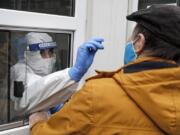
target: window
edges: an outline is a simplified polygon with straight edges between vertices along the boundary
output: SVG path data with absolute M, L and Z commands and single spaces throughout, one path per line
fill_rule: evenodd
M 25 58 L 24 59 L 25 50 L 27 50 L 27 42 L 25 39 L 25 35 L 31 31 L 26 31 L 0 30 L 0 68 L 0 111 L 1 109 L 0 113 L 0 124 L 4 124 L 17 121 L 24 120 L 24 114 L 19 115 L 15 109 L 15 105 L 10 96 L 11 94 L 11 84 L 10 80 L 11 72 L 11 68 L 19 62 L 22 63 L 27 64 L 27 62 Z M 69 67 L 70 63 L 71 42 L 72 32 L 61 33 L 47 32 L 45 33 L 52 37 L 54 42 L 56 42 L 57 46 L 54 51 L 54 52 L 56 56 L 56 61 L 54 69 L 54 71 L 56 71 Z M 27 71 L 26 70 L 23 74 L 26 76 Z M 19 70 L 23 71 L 23 68 Z
M 70 16 L 74 16 L 74 12 L 75 0 L 1 0 L 0 4 L 0 8 L 9 9 L 18 10 L 34 12 L 44 13 L 51 14 L 61 15 Z
M 0 4 L 0 17 L 4 19 L 0 19 L 0 67 L 1 65 L 0 74 L 0 110 L 0 131 L 17 127 L 27 124 L 27 118 L 23 117 L 15 117 L 16 115 L 13 104 L 11 100 L 10 89 L 11 85 L 10 83 L 11 67 L 17 63 L 23 56 L 23 50 L 26 49 L 23 37 L 28 33 L 32 31 L 35 32 L 39 32 L 48 33 L 56 42 L 58 46 L 55 52 L 56 54 L 56 62 L 55 69 L 58 70 L 71 66 L 75 59 L 77 48 L 84 42 L 85 34 L 86 10 L 86 6 L 87 0 L 79 0 L 75 2 L 75 0 L 57 0 L 62 5 L 61 11 L 47 11 L 43 7 L 41 11 L 31 8 L 32 12 L 25 12 L 30 10 L 24 10 L 22 2 L 27 2 L 24 0 L 3 0 Z M 56 0 L 35 0 L 39 2 L 36 7 L 40 7 L 38 4 L 46 5 L 41 3 L 44 1 L 53 3 L 52 1 L 56 2 Z M 16 5 L 16 8 L 8 7 L 6 3 L 14 1 Z M 36 12 L 44 13 L 48 14 L 40 14 Z M 34 1 L 28 0 L 29 3 Z M 51 15 L 57 13 L 59 15 Z M 54 7 L 55 4 L 49 7 Z M 14 10 L 8 10 L 10 9 L 16 9 Z
M 146 8 L 151 5 L 154 4 L 172 4 L 179 5 L 179 0 L 139 0 L 138 7 L 138 9 L 141 9 Z

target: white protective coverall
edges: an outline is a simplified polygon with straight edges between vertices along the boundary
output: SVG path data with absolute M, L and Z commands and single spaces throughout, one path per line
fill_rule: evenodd
M 36 111 L 48 109 L 59 103 L 63 103 L 64 102 L 74 93 L 77 88 L 78 84 L 74 81 L 70 79 L 68 72 L 69 69 L 62 70 L 57 72 L 55 72 L 46 76 L 42 77 L 34 73 L 30 67 L 23 63 L 18 63 L 12 67 L 11 72 L 11 98 L 14 102 L 15 111 L 16 110 L 20 111 L 23 113 L 27 112 L 28 113 L 34 112 Z M 17 98 L 13 96 L 14 94 L 14 87 L 13 82 L 16 81 L 22 81 L 24 85 L 24 90 L 23 95 L 21 98 Z
M 24 62 L 19 62 L 12 67 L 11 68 L 11 98 L 14 103 L 14 109 L 19 113 L 30 113 L 41 110 L 47 110 L 52 107 L 58 104 L 65 102 L 74 93 L 78 86 L 78 85 L 75 81 L 71 79 L 68 73 L 68 68 L 63 70 L 52 73 L 51 74 L 52 69 L 52 65 L 56 62 L 54 62 L 50 59 L 43 60 L 40 55 L 40 51 L 33 52 L 29 51 L 25 51 L 25 58 Z M 33 32 L 26 35 L 28 44 L 33 44 L 41 42 L 45 42 L 49 43 L 52 42 L 52 39 L 48 34 L 44 33 L 33 33 Z M 15 81 L 22 82 L 24 87 L 24 91 L 22 97 L 15 97 L 14 94 L 14 83 Z M 48 66 L 48 63 L 51 68 L 49 70 L 47 64 Z M 43 73 L 42 70 L 46 70 Z
M 79 47 L 77 53 L 76 61 L 74 65 L 70 68 L 59 71 L 52 73 L 54 71 L 53 68 L 56 60 L 56 56 L 54 54 L 54 50 L 56 47 L 56 43 L 51 39 L 53 38 L 46 33 L 39 33 L 31 32 L 26 35 L 28 48 L 24 52 L 24 60 L 20 61 L 11 68 L 11 98 L 14 104 L 15 114 L 22 116 L 31 113 L 38 111 L 47 110 L 56 105 L 63 103 L 70 98 L 71 95 L 77 90 L 78 86 L 78 82 L 88 70 L 92 63 L 97 50 L 105 48 L 102 46 L 103 38 L 98 38 L 92 39 L 86 42 Z M 18 93 L 20 89 L 20 94 Z

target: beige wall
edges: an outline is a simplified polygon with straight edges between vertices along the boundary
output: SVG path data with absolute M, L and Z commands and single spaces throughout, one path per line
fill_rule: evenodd
M 87 11 L 87 24 L 86 35 L 86 39 L 88 39 L 92 37 L 103 37 L 105 40 L 104 44 L 105 48 L 103 51 L 99 51 L 95 58 L 95 60 L 90 70 L 89 75 L 90 75 L 94 74 L 93 69 L 109 70 L 113 70 L 123 65 L 123 61 L 124 47 L 126 42 L 126 38 L 127 26 L 126 16 L 128 12 L 128 5 L 129 1 L 127 0 L 88 0 Z

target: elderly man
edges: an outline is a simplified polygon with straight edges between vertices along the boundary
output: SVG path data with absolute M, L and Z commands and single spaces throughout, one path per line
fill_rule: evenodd
M 126 47 L 124 60 L 126 65 L 118 70 L 113 72 L 101 72 L 96 76 L 88 80 L 82 89 L 76 93 L 68 103 L 58 112 L 49 119 L 44 111 L 30 115 L 31 135 L 111 135 L 168 135 L 180 135 L 180 70 L 179 66 L 180 60 L 180 25 L 180 8 L 172 5 L 154 5 L 149 8 L 135 12 L 128 16 L 126 19 L 137 22 L 137 23 L 130 40 Z

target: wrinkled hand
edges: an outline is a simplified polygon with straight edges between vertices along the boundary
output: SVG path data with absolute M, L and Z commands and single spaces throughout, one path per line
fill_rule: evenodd
M 77 56 L 75 64 L 71 69 L 70 67 L 69 74 L 72 80 L 79 81 L 87 71 L 91 65 L 93 61 L 95 55 L 98 49 L 104 49 L 103 44 L 102 46 L 102 42 L 105 40 L 101 38 L 94 38 L 96 39 L 92 39 L 86 42 L 78 48 Z
M 38 112 L 31 114 L 29 117 L 29 123 L 30 127 L 32 127 L 37 123 L 41 121 L 47 121 L 49 117 L 48 113 L 46 112 Z

